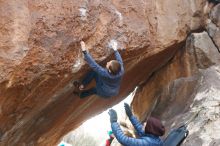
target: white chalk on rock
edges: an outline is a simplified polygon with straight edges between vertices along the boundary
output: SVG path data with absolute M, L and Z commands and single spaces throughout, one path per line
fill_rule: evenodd
M 116 11 L 117 16 L 118 15 L 120 22 L 123 18 L 121 12 L 120 13 L 117 9 Z
M 83 64 L 83 63 L 82 59 L 77 59 L 74 65 L 73 64 L 72 73 L 74 73 L 78 72 Z M 78 57 L 79 57 L 79 56 L 78 55 Z
M 78 10 L 80 11 L 81 19 L 84 20 L 87 18 L 87 9 L 83 7 L 82 7 Z

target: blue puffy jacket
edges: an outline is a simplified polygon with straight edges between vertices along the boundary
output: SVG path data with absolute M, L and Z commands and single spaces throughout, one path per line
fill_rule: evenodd
M 96 72 L 98 76 L 98 81 L 97 79 L 96 84 L 97 94 L 104 97 L 109 97 L 117 95 L 119 92 L 121 80 L 124 73 L 124 71 L 123 62 L 121 57 L 118 51 L 114 51 L 115 56 L 117 61 L 120 63 L 121 67 L 121 69 L 119 73 L 115 75 L 111 74 L 107 69 L 102 67 L 98 64 L 95 61 L 88 52 L 84 52 L 85 59 L 91 68 Z
M 119 125 L 117 122 L 114 122 L 111 124 L 112 130 L 115 136 L 119 143 L 120 143 L 125 146 L 163 146 L 163 143 L 161 139 L 157 136 L 156 136 L 149 134 L 145 134 L 142 124 L 137 120 L 135 116 L 132 116 L 130 119 L 131 122 L 137 132 L 137 133 L 140 138 L 132 138 L 125 135 L 124 134 Z

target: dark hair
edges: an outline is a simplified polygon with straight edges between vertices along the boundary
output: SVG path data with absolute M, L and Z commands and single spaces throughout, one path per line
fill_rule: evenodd
M 121 67 L 120 63 L 116 60 L 112 60 L 110 65 L 109 68 L 110 72 L 114 75 L 118 74 L 120 72 L 121 68 Z
M 163 136 L 165 133 L 165 128 L 163 124 L 162 124 L 160 120 L 153 117 L 150 117 L 147 121 L 147 123 L 145 129 L 145 133 L 147 134 L 151 134 L 157 136 Z

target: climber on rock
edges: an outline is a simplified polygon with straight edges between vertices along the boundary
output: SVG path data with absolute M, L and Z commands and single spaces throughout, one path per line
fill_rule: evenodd
M 106 68 L 101 67 L 99 64 L 98 65 L 95 61 L 91 56 L 86 47 L 84 42 L 82 40 L 81 43 L 81 48 L 84 55 L 84 58 L 92 69 L 85 77 L 82 81 L 77 87 L 79 88 L 80 92 L 75 93 L 81 97 L 79 98 L 84 98 L 91 95 L 95 94 L 103 98 L 109 98 L 113 96 L 116 96 L 119 92 L 121 80 L 124 73 L 123 61 L 118 51 L 117 42 L 113 40 L 111 44 L 110 42 L 110 46 L 114 51 L 114 55 L 115 53 L 116 60 L 112 60 L 108 62 L 107 61 Z M 85 90 L 85 88 L 94 78 L 96 82 L 96 86 L 87 90 Z
M 144 127 L 137 119 L 132 113 L 132 112 L 129 105 L 125 103 L 125 109 L 126 113 L 135 129 L 136 130 L 139 137 L 140 138 L 132 138 L 125 135 L 122 131 L 118 123 L 117 122 L 117 114 L 115 110 L 111 109 L 109 111 L 111 125 L 113 133 L 118 141 L 120 143 L 125 146 L 163 146 L 163 142 L 162 141 L 159 137 L 165 134 L 165 129 L 160 120 L 157 119 L 152 117 L 148 118 L 148 119 L 146 122 L 146 126 Z

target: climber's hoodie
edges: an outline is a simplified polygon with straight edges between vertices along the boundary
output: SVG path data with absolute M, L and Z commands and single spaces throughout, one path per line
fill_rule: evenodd
M 135 116 L 132 116 L 129 118 L 136 131 L 139 138 L 132 138 L 125 135 L 121 129 L 118 123 L 116 122 L 111 123 L 111 125 L 113 133 L 118 141 L 120 143 L 124 146 L 163 146 L 163 142 L 160 138 L 159 136 L 154 135 L 150 134 L 146 134 L 144 130 L 143 129 L 143 125 L 139 122 Z M 153 129 L 152 126 L 151 128 Z
M 107 69 L 102 67 L 98 64 L 95 61 L 87 51 L 83 51 L 83 52 L 85 59 L 91 68 L 97 73 L 98 77 L 97 82 L 96 80 L 96 85 L 97 95 L 104 97 L 109 97 L 116 96 L 119 92 L 121 80 L 124 73 L 124 71 L 123 62 L 121 57 L 118 51 L 114 51 L 114 52 L 116 59 L 120 64 L 121 65 L 121 69 L 118 74 L 114 75 L 110 73 L 109 72 Z

